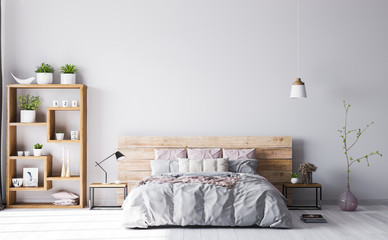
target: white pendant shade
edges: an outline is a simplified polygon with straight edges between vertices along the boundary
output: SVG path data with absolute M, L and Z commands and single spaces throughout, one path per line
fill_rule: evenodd
M 307 98 L 307 96 L 304 82 L 302 82 L 300 78 L 297 78 L 297 79 L 292 85 L 290 96 L 290 98 L 296 98 L 294 99 L 301 98 Z

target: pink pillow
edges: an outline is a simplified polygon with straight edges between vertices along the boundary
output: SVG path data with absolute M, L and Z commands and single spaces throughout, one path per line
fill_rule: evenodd
M 256 151 L 256 149 L 254 148 L 252 149 L 223 149 L 223 157 L 225 158 L 229 158 L 229 160 L 249 159 L 255 159 Z
M 155 155 L 155 160 L 178 160 L 178 158 L 186 158 L 186 149 L 184 148 L 182 149 L 154 149 Z
M 214 159 L 221 158 L 221 148 L 213 148 L 209 149 L 187 149 L 189 159 Z

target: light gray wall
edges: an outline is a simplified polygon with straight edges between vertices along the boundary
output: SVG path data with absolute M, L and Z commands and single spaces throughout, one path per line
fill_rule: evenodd
M 292 100 L 288 98 L 291 84 L 296 79 L 296 1 L 284 0 L 258 1 L 204 0 L 192 1 L 170 0 L 163 1 L 97 0 L 3 0 L 3 63 L 5 84 L 12 83 L 10 71 L 21 77 L 32 76 L 37 65 L 44 61 L 58 67 L 65 63 L 76 63 L 80 69 L 79 80 L 88 86 L 88 183 L 102 181 L 104 175 L 93 166 L 93 161 L 102 159 L 115 150 L 117 137 L 124 135 L 185 135 L 192 136 L 211 135 L 232 136 L 243 135 L 291 135 L 294 140 L 294 172 L 301 162 L 310 161 L 319 167 L 313 178 L 324 185 L 324 200 L 334 200 L 345 188 L 345 162 L 337 132 L 343 123 L 342 99 L 346 99 L 352 106 L 349 118 L 351 127 L 361 127 L 373 120 L 375 124 L 360 141 L 354 156 L 379 149 L 383 154 L 388 152 L 386 138 L 388 131 L 387 89 L 388 63 L 388 2 L 381 0 L 327 0 L 313 1 L 301 0 L 301 77 L 307 84 L 308 100 Z M 352 169 L 351 183 L 353 192 L 362 200 L 379 200 L 388 199 L 387 175 L 388 163 L 385 156 L 380 159 L 372 160 L 369 169 L 363 163 Z M 106 165 L 112 182 L 116 175 L 116 163 L 111 159 Z M 58 69 L 55 82 L 59 82 Z M 302 198 L 302 192 L 294 197 Z

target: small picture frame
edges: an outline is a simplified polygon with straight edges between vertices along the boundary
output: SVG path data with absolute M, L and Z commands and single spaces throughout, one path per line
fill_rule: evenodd
M 38 168 L 23 168 L 23 186 L 28 187 L 37 187 L 38 185 Z
M 62 103 L 62 107 L 68 107 L 68 101 L 67 100 L 63 100 Z
M 57 100 L 53 100 L 53 107 L 59 107 L 59 101 Z
M 71 131 L 71 140 L 79 140 L 79 131 Z
M 72 100 L 72 107 L 78 107 L 78 101 L 76 100 Z

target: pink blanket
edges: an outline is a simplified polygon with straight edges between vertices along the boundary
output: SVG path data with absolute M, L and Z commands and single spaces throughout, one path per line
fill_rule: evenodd
M 146 179 L 141 180 L 138 184 L 139 185 L 143 185 L 147 183 L 147 182 L 166 183 L 194 183 L 213 184 L 219 186 L 230 188 L 231 188 L 236 184 L 239 179 L 238 177 L 228 177 L 214 176 L 210 177 L 200 176 L 183 176 L 179 177 L 161 176 L 153 176 L 155 177 L 150 177 Z

